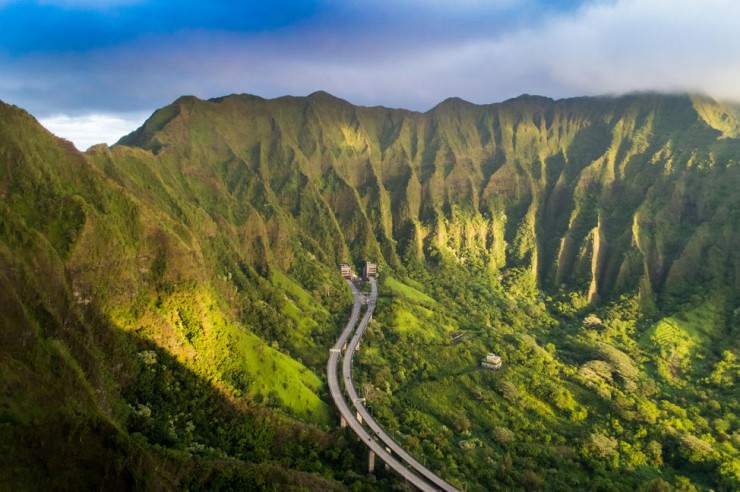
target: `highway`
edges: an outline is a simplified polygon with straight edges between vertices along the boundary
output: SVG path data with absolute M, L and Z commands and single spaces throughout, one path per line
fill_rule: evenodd
M 440 490 L 457 492 L 457 490 L 418 462 L 386 434 L 362 405 L 353 384 L 351 377 L 352 358 L 362 336 L 366 330 L 373 313 L 377 299 L 377 284 L 375 278 L 370 278 L 371 292 L 367 303 L 368 308 L 349 344 L 348 341 L 357 323 L 362 303 L 361 295 L 355 286 L 351 281 L 347 281 L 352 291 L 354 302 L 350 319 L 334 346 L 330 351 L 327 372 L 330 393 L 341 415 L 358 437 L 385 463 L 410 483 L 422 491 L 436 491 Z M 338 362 L 344 351 L 344 357 L 342 367 L 345 388 L 355 409 L 375 435 L 370 434 L 355 416 L 346 401 L 339 384 L 338 375 Z M 386 447 L 396 454 L 418 473 L 412 471 L 389 452 Z
M 357 393 L 352 380 L 351 373 L 353 355 L 368 326 L 374 310 L 377 297 L 377 283 L 375 278 L 370 278 L 371 292 L 368 304 L 368 308 L 345 352 L 342 369 L 345 389 L 358 414 L 372 431 L 383 443 L 388 448 L 419 474 L 423 476 L 441 490 L 448 492 L 460 492 L 415 459 L 391 438 L 374 419 L 366 409 Z
M 359 316 L 359 312 L 362 304 L 360 294 L 352 282 L 347 280 L 353 292 L 354 303 L 350 320 L 334 346 L 330 351 L 329 361 L 327 367 L 328 382 L 331 395 L 341 415 L 362 442 L 366 444 L 380 459 L 410 483 L 425 492 L 433 492 L 437 489 L 432 487 L 423 479 L 412 472 L 396 459 L 373 437 L 368 433 L 355 417 L 345 400 L 340 388 L 338 377 L 338 360 L 344 346 L 352 332 Z

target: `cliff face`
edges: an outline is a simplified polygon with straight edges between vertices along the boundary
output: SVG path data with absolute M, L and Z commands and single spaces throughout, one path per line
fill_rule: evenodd
M 121 148 L 112 153 L 103 145 L 83 156 L 70 143 L 54 137 L 21 109 L 0 103 L 0 455 L 0 481 L 10 488 L 24 490 L 107 488 L 113 490 L 202 488 L 205 479 L 227 488 L 260 489 L 260 483 L 333 490 L 340 486 L 317 472 L 333 459 L 327 454 L 346 447 L 313 424 L 328 422 L 328 405 L 320 399 L 321 379 L 310 367 L 321 367 L 335 322 L 326 306 L 335 306 L 337 318 L 348 301 L 333 267 L 308 266 L 292 275 L 322 285 L 322 292 L 309 291 L 284 274 L 256 270 L 249 258 L 261 256 L 261 222 L 206 215 L 197 203 L 210 197 L 207 177 L 193 169 L 180 174 L 161 165 L 147 150 Z M 198 186 L 205 191 L 192 201 L 179 195 Z M 315 467 L 294 464 L 308 453 L 317 458 Z M 290 346 L 278 347 L 276 340 L 291 339 Z M 264 464 L 268 458 L 282 464 Z
M 2 481 L 20 488 L 92 488 L 194 488 L 215 477 L 234 489 L 270 483 L 332 489 L 325 470 L 353 468 L 349 444 L 309 424 L 327 424 L 330 418 L 321 380 L 327 350 L 344 319 L 349 296 L 336 271 L 336 263 L 374 257 L 403 276 L 403 269 L 441 262 L 473 266 L 489 275 L 528 276 L 545 289 L 578 290 L 591 301 L 638 289 L 647 304 L 709 287 L 740 292 L 740 129 L 738 108 L 695 97 L 646 95 L 562 100 L 525 96 L 499 104 L 479 106 L 451 98 L 427 113 L 355 106 L 321 92 L 308 97 L 267 100 L 245 95 L 203 101 L 186 96 L 153 114 L 146 124 L 111 148 L 97 145 L 84 154 L 46 131 L 22 109 L 0 104 L 0 452 L 14 459 L 4 465 Z
M 591 299 L 638 288 L 647 299 L 658 293 L 682 293 L 695 279 L 740 288 L 740 258 L 736 249 L 739 202 L 735 190 L 740 182 L 737 108 L 697 97 L 652 95 L 559 100 L 527 96 L 481 107 L 458 99 L 448 99 L 427 113 L 355 106 L 322 92 L 307 97 L 267 100 L 239 94 L 205 102 L 187 96 L 160 110 L 142 127 L 109 151 L 114 164 L 132 153 L 126 146 L 139 146 L 154 155 L 137 154 L 141 163 L 156 170 L 161 180 L 189 195 L 212 217 L 233 215 L 234 225 L 245 231 L 246 250 L 259 263 L 289 266 L 297 252 L 283 237 L 305 237 L 302 245 L 327 262 L 378 256 L 395 268 L 407 261 L 428 259 L 434 251 L 451 261 L 482 263 L 494 272 L 514 266 L 526 267 L 544 288 L 564 287 L 579 289 Z

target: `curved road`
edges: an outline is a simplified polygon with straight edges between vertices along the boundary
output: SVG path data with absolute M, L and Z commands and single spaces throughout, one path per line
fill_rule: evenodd
M 387 435 L 362 405 L 353 384 L 351 377 L 352 358 L 372 316 L 377 298 L 377 284 L 375 278 L 370 278 L 371 292 L 368 302 L 368 308 L 360 323 L 358 328 L 348 346 L 347 341 L 351 335 L 358 318 L 361 305 L 360 293 L 351 281 L 347 281 L 353 293 L 354 303 L 350 320 L 334 346 L 331 350 L 327 370 L 330 391 L 334 401 L 342 416 L 362 441 L 383 461 L 408 481 L 422 491 L 432 491 L 443 490 L 447 492 L 459 492 L 416 460 Z M 347 350 L 344 356 L 342 369 L 345 388 L 357 412 L 384 445 L 379 444 L 375 436 L 370 435 L 353 414 L 342 394 L 337 376 L 338 360 L 346 345 Z M 388 450 L 392 451 L 424 478 L 421 478 L 393 456 Z
M 336 405 L 342 416 L 360 439 L 364 443 L 381 459 L 409 482 L 422 491 L 431 492 L 436 491 L 427 482 L 409 470 L 397 460 L 373 437 L 368 433 L 355 417 L 343 397 L 339 384 L 337 367 L 339 356 L 357 321 L 361 305 L 360 294 L 350 280 L 348 282 L 353 291 L 354 304 L 351 317 L 346 327 L 330 352 L 330 356 L 327 367 L 328 380 L 330 392 Z
M 351 376 L 352 358 L 357 347 L 368 326 L 374 310 L 377 297 L 377 283 L 375 278 L 370 278 L 371 292 L 367 310 L 347 348 L 343 361 L 342 370 L 345 388 L 351 402 L 362 419 L 385 445 L 413 469 L 440 489 L 447 492 L 459 492 L 459 491 L 415 459 L 391 438 L 374 419 L 366 409 L 356 391 Z

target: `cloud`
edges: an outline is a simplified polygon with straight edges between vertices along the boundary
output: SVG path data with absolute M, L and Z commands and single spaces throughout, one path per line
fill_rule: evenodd
M 560 7 L 545 14 L 529 14 L 543 4 L 536 0 L 511 0 L 487 10 L 485 2 L 465 1 L 456 14 L 450 2 L 438 1 L 425 10 L 420 0 L 339 2 L 332 0 L 325 9 L 285 25 L 258 32 L 241 32 L 228 29 L 182 29 L 175 32 L 141 34 L 132 39 L 96 49 L 62 54 L 42 53 L 0 57 L 0 98 L 27 108 L 43 118 L 53 113 L 108 115 L 128 111 L 150 111 L 188 93 L 204 98 L 245 91 L 268 97 L 290 94 L 306 94 L 321 88 L 358 104 L 398 106 L 424 111 L 450 95 L 481 103 L 494 102 L 527 92 L 556 97 L 626 92 L 635 90 L 700 91 L 721 99 L 740 100 L 740 36 L 736 36 L 736 19 L 740 18 L 740 2 L 725 0 L 624 0 L 589 2 L 558 2 Z M 89 134 L 99 128 L 101 136 L 88 141 L 113 141 L 137 125 L 132 123 L 112 138 L 105 124 L 74 120 Z M 64 131 L 74 130 L 70 121 Z
M 148 113 L 118 113 L 116 114 L 90 114 L 74 116 L 59 114 L 40 119 L 40 123 L 55 135 L 72 141 L 79 150 L 83 151 L 95 144 L 104 143 L 111 145 L 127 134 L 139 127 L 149 115 Z
M 527 92 L 559 97 L 592 94 L 617 93 L 639 90 L 702 91 L 719 98 L 740 100 L 740 43 L 735 20 L 740 17 L 740 3 L 724 0 L 708 0 L 704 2 L 665 0 L 623 0 L 615 2 L 598 2 L 552 16 L 542 22 L 502 33 L 492 32 L 455 37 L 447 36 L 429 32 L 420 41 L 396 31 L 358 34 L 310 29 L 290 31 L 281 36 L 252 37 L 248 39 L 212 36 L 195 42 L 183 60 L 170 52 L 151 63 L 186 74 L 181 83 L 193 79 L 191 86 L 195 93 L 253 91 L 268 97 L 288 93 L 304 94 L 316 89 L 325 89 L 359 103 L 396 105 L 424 109 L 453 94 L 484 104 Z M 195 80 L 194 73 L 209 73 L 209 79 Z
M 717 97 L 740 100 L 740 87 L 734 82 L 740 74 L 740 38 L 736 34 L 736 20 L 740 15 L 740 4 L 727 0 L 710 0 L 702 2 L 666 0 L 625 0 L 610 4 L 600 4 L 581 10 L 577 16 L 560 18 L 547 24 L 538 32 L 527 30 L 520 32 L 501 43 L 477 46 L 481 53 L 510 52 L 529 55 L 530 66 L 542 69 L 553 82 L 577 93 L 619 92 L 652 89 L 670 91 L 705 91 Z
M 701 91 L 720 98 L 740 101 L 740 37 L 736 35 L 736 19 L 740 17 L 740 3 L 728 0 L 709 0 L 702 2 L 687 0 L 621 0 L 581 5 L 575 10 L 559 12 L 533 25 L 522 26 L 513 31 L 482 33 L 473 29 L 473 36 L 461 36 L 455 41 L 440 35 L 441 41 L 435 41 L 436 33 L 431 33 L 424 46 L 416 46 L 411 50 L 394 50 L 392 46 L 405 44 L 403 38 L 374 39 L 384 56 L 363 56 L 359 53 L 354 62 L 322 63 L 286 57 L 286 65 L 299 68 L 302 82 L 319 83 L 323 79 L 351 97 L 365 98 L 383 96 L 397 102 L 406 98 L 411 104 L 428 106 L 449 95 L 457 95 L 479 102 L 489 102 L 527 92 L 555 96 L 614 93 L 642 90 L 680 91 Z

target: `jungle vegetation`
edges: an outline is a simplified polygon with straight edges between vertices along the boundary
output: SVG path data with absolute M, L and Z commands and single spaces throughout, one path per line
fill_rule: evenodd
M 205 101 L 187 95 L 154 113 L 143 126 L 111 147 L 99 144 L 83 153 L 47 132 L 24 110 L 0 102 L 0 456 L 0 482 L 10 489 L 115 489 L 376 490 L 403 489 L 404 485 L 382 470 L 368 478 L 363 447 L 338 426 L 324 380 L 327 351 L 348 317 L 351 297 L 337 272 L 337 263 L 376 259 L 381 268 L 380 303 L 356 362 L 359 382 L 374 414 L 411 451 L 453 483 L 468 490 L 737 490 L 740 485 L 739 365 L 740 302 L 740 108 L 698 96 L 649 94 L 557 100 L 529 95 L 483 107 L 452 98 L 425 112 L 359 107 L 320 91 L 307 97 L 262 98 L 239 94 Z M 480 369 L 480 359 L 492 351 L 505 361 L 498 372 Z

